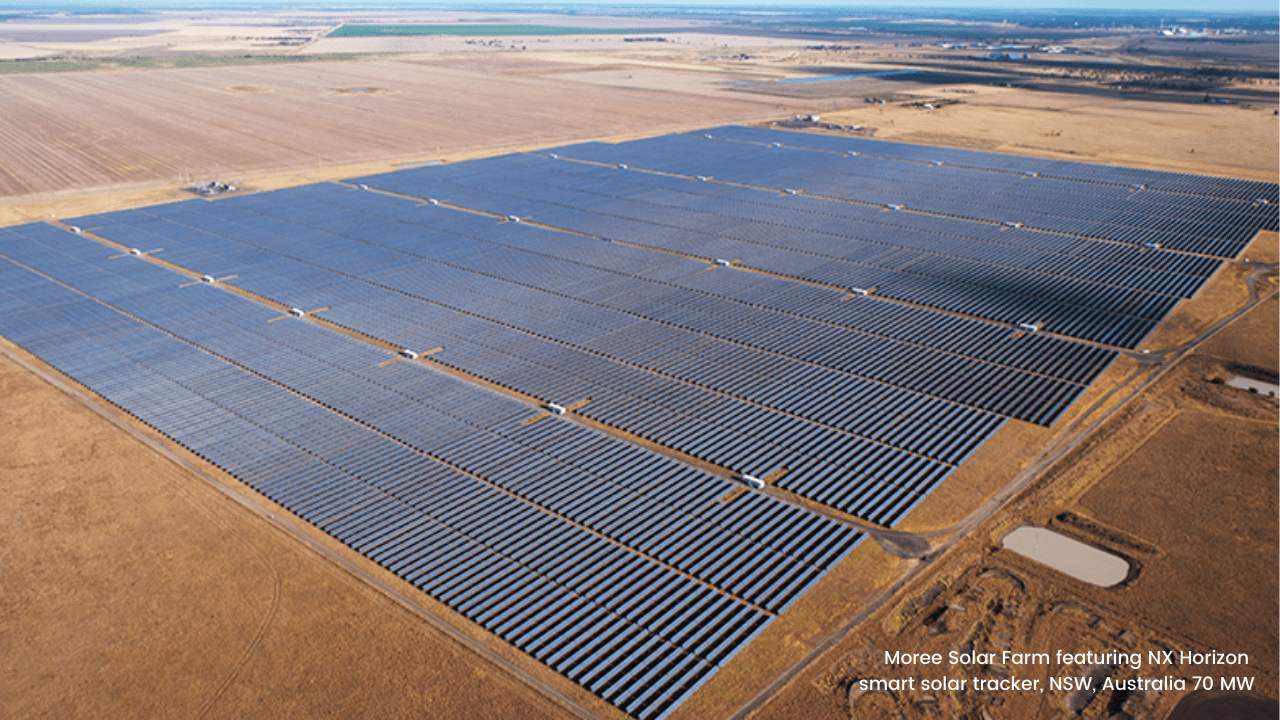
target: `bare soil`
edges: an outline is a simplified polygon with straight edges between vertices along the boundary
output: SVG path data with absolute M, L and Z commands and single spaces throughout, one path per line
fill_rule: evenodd
M 719 123 L 750 121 L 810 107 L 804 103 L 772 102 L 618 87 L 550 78 L 491 73 L 391 60 L 189 69 L 0 76 L 0 194 L 0 198 L 33 200 L 32 195 L 130 182 L 177 182 L 181 178 L 240 182 L 254 174 L 383 160 L 408 160 L 453 153 L 532 144 L 556 144 L 635 132 L 657 133 Z M 352 93 L 347 89 L 376 86 L 382 93 Z
M 1268 377 L 1275 378 L 1280 372 L 1280 336 L 1277 329 L 1277 319 L 1280 315 L 1280 301 L 1273 297 L 1262 302 L 1238 321 L 1232 332 L 1223 333 L 1209 340 L 1199 350 L 1200 355 L 1223 361 L 1225 373 L 1244 374 L 1264 379 Z
M 1141 579 L 1116 595 L 1148 613 L 1152 621 L 1183 634 L 1208 647 L 1247 653 L 1256 658 L 1255 670 L 1276 666 L 1277 614 L 1265 612 L 1267 599 L 1274 601 L 1278 593 L 1276 569 L 1280 564 L 1275 540 L 1277 519 L 1275 460 L 1280 454 L 1275 420 L 1252 420 L 1208 410 L 1185 410 L 1176 415 L 1078 502 L 1081 508 L 1100 523 L 1120 529 L 1158 549 L 1158 556 L 1144 559 Z

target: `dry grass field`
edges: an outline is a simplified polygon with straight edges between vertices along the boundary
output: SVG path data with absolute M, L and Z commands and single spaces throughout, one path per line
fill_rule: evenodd
M 9 203 L 34 195 L 144 181 L 173 183 L 182 177 L 239 181 L 264 172 L 351 164 L 373 160 L 409 160 L 449 153 L 537 144 L 560 144 L 588 138 L 635 133 L 658 133 L 719 123 L 750 121 L 806 109 L 809 103 L 785 101 L 761 103 L 758 98 L 708 98 L 683 93 L 609 87 L 520 74 L 498 74 L 401 61 L 385 60 L 240 67 L 0 76 L 0 191 Z
M 1143 100 L 999 87 L 964 85 L 948 88 L 969 93 L 917 92 L 911 102 L 859 107 L 823 115 L 824 122 L 865 126 L 876 139 L 956 147 L 1012 154 L 1171 171 L 1275 181 L 1280 161 L 1280 119 L 1273 114 L 1274 107 L 1242 107 Z M 961 97 L 964 103 L 931 110 L 913 106 L 918 102 L 936 103 Z
M 1210 406 L 1179 411 L 1078 501 L 1081 511 L 1104 526 L 1120 529 L 1159 550 L 1144 563 L 1142 582 L 1126 589 L 1127 600 L 1134 608 L 1160 608 L 1158 612 L 1145 611 L 1151 622 L 1215 648 L 1236 648 L 1258 659 L 1255 670 L 1276 664 L 1276 647 L 1267 639 L 1277 637 L 1277 617 L 1266 611 L 1265 599 L 1277 596 L 1276 497 L 1272 463 L 1279 452 L 1275 416 L 1242 414 Z M 1242 401 L 1233 389 L 1221 391 L 1233 401 Z

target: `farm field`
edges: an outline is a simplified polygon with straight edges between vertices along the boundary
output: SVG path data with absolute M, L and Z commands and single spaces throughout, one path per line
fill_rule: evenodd
M 591 86 L 529 76 L 506 76 L 398 61 L 379 61 L 198 69 L 0 76 L 0 91 L 9 99 L 0 110 L 0 192 L 10 204 L 25 196 L 138 182 L 171 183 L 183 178 L 242 182 L 257 174 L 379 160 L 410 160 L 485 149 L 559 143 L 585 137 L 661 131 L 719 122 L 750 120 L 808 107 L 802 103 L 775 103 L 729 97 L 712 99 L 675 93 L 657 95 L 641 90 Z M 550 96 L 561 98 L 552 106 L 544 101 Z
M 0 47 L 46 41 L 45 60 L 0 63 L 0 139 L 0 207 L 115 190 L 176 188 L 182 182 L 222 178 L 237 182 L 372 162 L 392 163 L 554 145 L 581 139 L 633 137 L 733 122 L 763 122 L 818 113 L 826 123 L 862 129 L 845 135 L 1264 180 L 1277 173 L 1277 115 L 1269 93 L 1277 81 L 1248 43 L 1225 48 L 1242 77 L 1215 79 L 1206 87 L 1232 104 L 1204 104 L 1195 88 L 1196 76 L 1168 42 L 1154 45 L 1162 54 L 1138 59 L 1122 37 L 1083 44 L 1088 60 L 1054 55 L 1034 64 L 977 63 L 961 51 L 940 52 L 871 33 L 836 42 L 784 34 L 733 34 L 706 19 L 530 16 L 497 27 L 541 26 L 600 31 L 598 35 L 326 37 L 335 27 L 398 25 L 470 27 L 478 24 L 452 13 L 369 13 L 356 17 L 299 12 L 273 16 L 223 17 L 197 24 L 177 15 L 147 16 L 133 36 L 123 22 L 4 22 L 16 40 Z M 122 35 L 80 43 L 61 42 L 80 30 Z M 608 34 L 619 29 L 662 32 L 660 36 Z M 1138 82 L 1137 89 L 1118 91 L 1107 83 Z M 811 82 L 824 76 L 854 79 Z

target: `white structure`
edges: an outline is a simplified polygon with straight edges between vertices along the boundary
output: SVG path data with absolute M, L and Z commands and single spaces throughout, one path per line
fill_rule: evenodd
M 1010 533 L 1002 540 L 1002 547 L 1077 579 L 1101 587 L 1113 587 L 1126 579 L 1130 571 L 1130 563 L 1121 557 L 1044 528 L 1023 525 Z

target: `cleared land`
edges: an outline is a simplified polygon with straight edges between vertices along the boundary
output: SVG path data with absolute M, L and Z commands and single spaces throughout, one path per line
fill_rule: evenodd
M 20 196 L 143 181 L 175 182 L 184 174 L 195 179 L 237 180 L 264 171 L 354 163 L 375 159 L 412 159 L 424 156 L 539 143 L 562 143 L 589 137 L 661 131 L 776 115 L 802 106 L 598 86 L 537 77 L 511 76 L 393 61 L 377 61 L 136 72 L 21 75 L 0 77 L 0 92 L 7 100 L 0 109 L 0 196 Z M 378 88 L 382 92 L 343 92 L 354 88 Z

